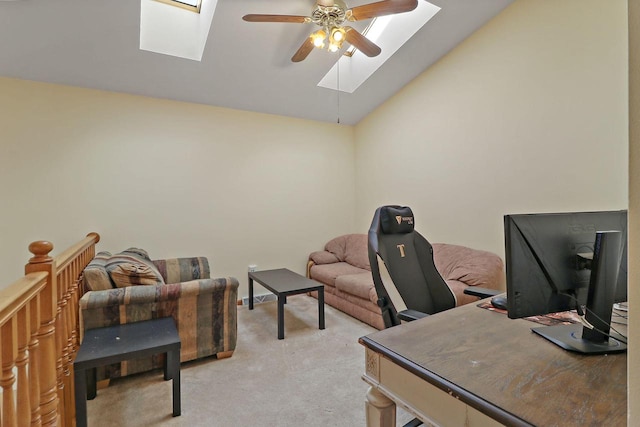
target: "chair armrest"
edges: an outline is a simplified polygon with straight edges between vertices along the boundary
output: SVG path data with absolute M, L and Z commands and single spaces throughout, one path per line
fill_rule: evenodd
M 475 296 L 483 299 L 495 296 L 503 293 L 505 291 L 486 288 L 477 287 L 476 285 L 472 287 L 468 287 L 463 290 L 464 294 Z
M 407 321 L 407 322 L 416 320 L 429 316 L 429 314 L 410 309 L 406 309 L 408 310 L 404 310 L 397 313 L 397 316 L 400 320 Z

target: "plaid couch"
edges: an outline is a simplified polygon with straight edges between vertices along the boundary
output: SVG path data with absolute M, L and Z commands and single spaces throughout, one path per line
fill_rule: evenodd
M 107 272 L 103 270 L 117 256 L 101 251 L 84 270 L 83 281 L 86 292 L 79 302 L 79 316 L 81 336 L 89 329 L 171 316 L 175 319 L 181 342 L 181 362 L 214 355 L 218 358 L 230 357 L 235 349 L 237 336 L 237 297 L 238 281 L 234 278 L 210 278 L 208 259 L 203 257 L 181 258 L 150 261 L 154 270 L 162 276 L 159 284 L 116 287 Z M 151 358 L 126 361 L 97 369 L 97 380 L 114 378 L 163 367 L 164 355 L 156 355 Z

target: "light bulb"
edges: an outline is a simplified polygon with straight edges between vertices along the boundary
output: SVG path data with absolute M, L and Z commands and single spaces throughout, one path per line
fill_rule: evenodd
M 333 43 L 330 43 L 328 50 L 331 52 L 337 52 L 339 50 L 339 46 Z
M 330 36 L 329 39 L 330 43 L 336 44 L 337 45 L 339 49 L 340 48 L 345 38 L 345 31 L 343 28 L 339 27 L 333 27 L 330 32 Z
M 315 47 L 319 48 L 323 48 L 324 46 L 324 41 L 326 34 L 324 31 L 320 30 L 311 35 L 312 41 Z

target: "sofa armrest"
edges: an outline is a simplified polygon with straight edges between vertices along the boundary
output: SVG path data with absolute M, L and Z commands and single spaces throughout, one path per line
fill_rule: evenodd
M 309 260 L 314 262 L 314 263 L 319 265 L 324 264 L 330 264 L 340 262 L 340 259 L 336 255 L 331 252 L 322 250 L 324 251 L 318 251 L 312 252 L 309 256 Z
M 238 281 L 234 277 L 225 278 L 203 279 L 178 283 L 143 286 L 133 286 L 97 291 L 90 291 L 84 294 L 79 302 L 80 317 L 79 315 L 81 338 L 84 330 L 169 316 L 176 317 L 182 301 L 194 301 L 194 307 L 182 307 L 187 312 L 191 310 L 196 311 L 200 308 L 195 306 L 195 301 L 202 299 L 214 301 L 218 304 L 236 305 L 237 299 Z M 201 313 L 192 313 L 193 317 Z M 178 323 L 180 318 L 175 318 Z
M 156 260 L 152 261 L 163 277 L 166 283 L 177 283 L 200 279 L 206 279 L 210 278 L 210 269 L 207 257 L 187 257 L 185 258 L 175 258 Z
M 311 260 L 308 260 L 306 268 L 306 276 L 307 278 L 311 278 L 311 269 L 315 264 L 315 262 Z

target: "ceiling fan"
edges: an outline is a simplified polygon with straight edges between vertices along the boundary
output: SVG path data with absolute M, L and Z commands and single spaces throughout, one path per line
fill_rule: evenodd
M 417 7 L 418 0 L 385 0 L 354 7 L 349 9 L 342 0 L 318 0 L 310 16 L 261 14 L 249 14 L 244 16 L 243 20 L 250 22 L 308 23 L 314 23 L 322 28 L 311 34 L 300 47 L 290 60 L 294 62 L 300 62 L 307 57 L 314 47 L 325 48 L 325 41 L 328 41 L 328 51 L 335 52 L 340 50 L 344 41 L 350 44 L 369 57 L 373 57 L 379 55 L 382 49 L 352 27 L 341 25 L 346 21 L 359 21 L 387 15 L 411 11 Z

